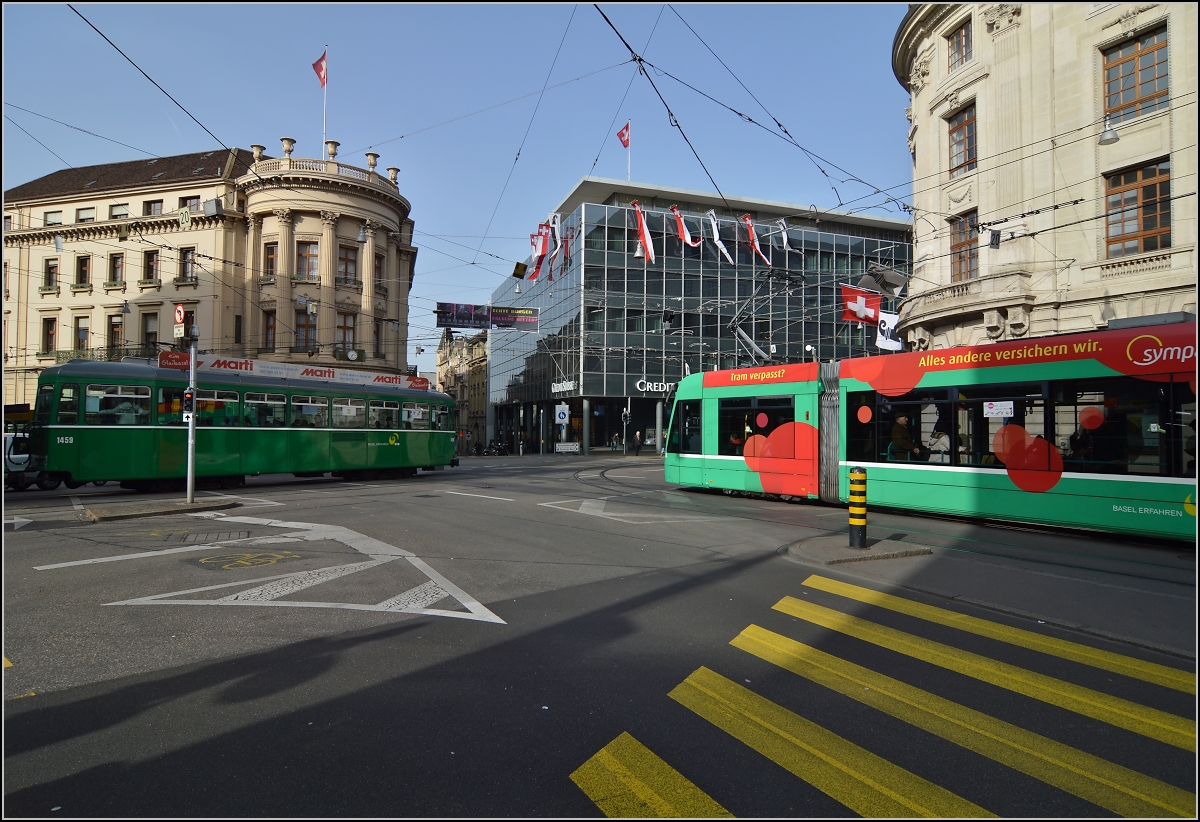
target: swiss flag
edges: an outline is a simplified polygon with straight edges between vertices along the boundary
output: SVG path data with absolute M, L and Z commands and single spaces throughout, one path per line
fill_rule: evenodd
M 327 76 L 327 49 L 318 60 L 311 65 L 318 76 L 322 89 L 326 86 Z
M 630 142 L 630 123 L 627 122 L 625 126 L 621 130 L 617 132 L 617 136 L 624 148 L 629 148 Z
M 846 285 L 841 286 L 843 306 L 842 321 L 864 323 L 872 325 L 878 325 L 880 317 L 881 295 Z

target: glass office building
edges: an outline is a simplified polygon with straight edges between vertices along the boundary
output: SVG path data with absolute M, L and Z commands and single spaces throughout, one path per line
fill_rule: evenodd
M 524 441 L 526 451 L 553 450 L 556 441 L 579 442 L 590 448 L 611 447 L 614 435 L 625 437 L 631 446 L 635 430 L 652 439 L 662 404 L 677 381 L 686 374 L 772 362 L 783 363 L 877 355 L 874 327 L 841 322 L 840 284 L 856 284 L 872 262 L 909 274 L 911 266 L 911 226 L 906 219 L 825 211 L 785 203 L 729 197 L 726 202 L 714 194 L 592 178 L 583 180 L 555 210 L 562 215 L 562 249 L 552 264 L 549 254 L 536 281 L 508 279 L 492 294 L 492 305 L 540 308 L 540 333 L 495 329 L 489 334 L 489 436 L 516 451 Z M 638 200 L 645 215 L 655 261 L 640 246 L 633 200 Z M 679 206 L 691 238 L 705 238 L 696 248 L 682 242 L 670 206 Z M 771 265 L 754 253 L 741 216 L 750 213 L 759 245 Z M 713 242 L 708 210 L 717 212 L 720 237 L 733 264 Z M 554 406 L 568 405 L 570 418 L 563 427 L 555 423 Z M 884 311 L 895 311 L 897 300 L 884 297 Z M 628 408 L 631 422 L 623 427 L 621 413 Z M 662 408 L 664 427 L 671 410 Z M 778 221 L 786 220 L 786 240 Z

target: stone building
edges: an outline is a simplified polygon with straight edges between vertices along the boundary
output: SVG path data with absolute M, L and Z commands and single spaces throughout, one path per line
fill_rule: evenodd
M 173 343 L 173 306 L 180 303 L 199 332 L 199 349 L 215 354 L 406 373 L 408 298 L 416 255 L 409 202 L 399 193 L 395 167 L 382 176 L 376 170 L 378 155 L 368 152 L 366 169 L 338 162 L 336 141 L 326 142 L 325 159 L 293 158 L 294 140 L 284 137 L 282 158 L 265 156 L 262 145 L 62 170 L 4 192 L 4 320 L 5 404 L 31 402 L 40 370 L 71 358 L 118 360 L 125 356 L 148 356 Z
M 437 389 L 455 398 L 455 412 L 458 453 L 468 453 L 477 443 L 484 442 L 486 431 L 487 345 L 487 330 L 468 337 L 448 328 L 443 331 L 437 351 Z
M 1196 310 L 1195 230 L 1196 112 L 1196 5 L 1188 4 L 1081 3 L 1077 4 L 912 4 L 895 35 L 891 60 L 896 78 L 911 94 L 909 145 L 913 160 L 914 266 L 909 297 L 902 304 L 899 329 L 911 348 L 923 349 L 1103 328 L 1113 319 Z

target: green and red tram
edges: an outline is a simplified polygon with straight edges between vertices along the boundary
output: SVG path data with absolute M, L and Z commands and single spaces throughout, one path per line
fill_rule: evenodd
M 245 476 L 280 472 L 312 477 L 326 473 L 349 478 L 411 475 L 421 468 L 454 464 L 453 400 L 445 394 L 386 385 L 356 385 L 313 379 L 273 378 L 241 373 L 203 373 L 198 379 L 196 399 L 196 475 L 213 485 L 241 485 Z M 40 374 L 31 430 L 32 471 L 75 487 L 90 481 L 116 481 L 139 491 L 177 486 L 186 473 L 187 430 L 182 411 L 187 372 L 134 363 L 113 363 L 73 360 Z
M 849 467 L 862 466 L 869 472 L 868 504 L 895 509 L 1192 540 L 1196 538 L 1196 328 L 1195 321 L 822 363 L 777 365 L 693 374 L 678 383 L 668 432 L 665 479 L 678 485 L 847 503 Z

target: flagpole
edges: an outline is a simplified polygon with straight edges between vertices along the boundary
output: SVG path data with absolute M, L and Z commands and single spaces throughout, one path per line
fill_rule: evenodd
M 631 146 L 632 142 L 631 135 L 631 119 L 627 123 L 627 182 L 631 181 Z
M 327 139 L 326 119 L 327 99 L 328 65 L 328 46 L 326 43 L 325 50 L 325 81 L 323 85 L 323 134 L 322 145 L 324 145 Z

